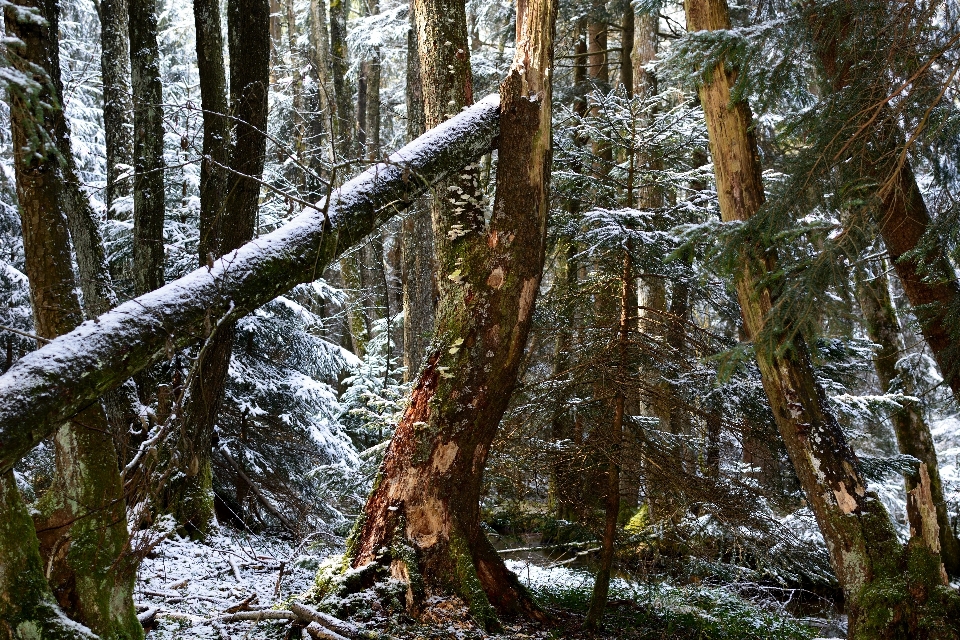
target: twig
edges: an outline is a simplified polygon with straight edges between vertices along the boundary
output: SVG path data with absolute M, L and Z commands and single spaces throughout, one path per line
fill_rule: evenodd
M 2 329 L 22 336 L 27 338 L 36 340 L 40 342 L 47 343 L 51 343 L 52 341 L 34 334 L 3 325 L 0 325 L 0 329 Z

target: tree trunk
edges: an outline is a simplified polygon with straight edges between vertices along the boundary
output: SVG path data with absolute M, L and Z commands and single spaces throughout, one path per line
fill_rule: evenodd
M 347 550 L 352 566 L 371 576 L 384 571 L 408 582 L 407 605 L 415 611 L 429 594 L 455 592 L 466 600 L 475 618 L 489 626 L 496 626 L 496 613 L 542 616 L 515 576 L 508 571 L 479 526 L 479 501 L 483 469 L 487 454 L 517 377 L 542 272 L 551 152 L 549 70 L 551 66 L 556 5 L 550 2 L 532 2 L 518 6 L 517 29 L 518 50 L 511 71 L 501 87 L 502 115 L 496 202 L 488 229 L 481 218 L 466 219 L 455 214 L 435 219 L 441 289 L 436 341 L 384 460 L 381 471 Z M 469 64 L 463 3 L 441 6 L 417 2 L 423 85 L 429 125 L 439 96 L 469 100 L 470 94 L 439 83 L 450 63 L 469 90 Z M 452 190 L 445 197 L 463 207 L 464 192 Z M 433 31 L 446 25 L 454 27 L 445 33 Z
M 376 165 L 335 191 L 329 201 L 308 209 L 287 225 L 160 289 L 126 303 L 18 360 L 0 379 L 0 474 L 5 471 L 63 422 L 133 374 L 205 338 L 205 327 L 240 318 L 298 284 L 315 280 L 329 264 L 402 209 L 434 183 L 489 151 L 499 135 L 499 98 L 492 95 L 474 107 L 392 155 L 388 162 Z
M 132 192 L 132 180 L 129 174 L 133 167 L 133 131 L 130 75 L 129 26 L 127 0 L 101 0 L 97 5 L 101 26 L 101 70 L 103 85 L 103 112 L 106 158 L 106 181 L 105 200 L 108 219 L 128 220 L 132 204 L 128 202 Z
M 36 517 L 40 548 L 54 594 L 67 614 L 102 636 L 113 638 L 143 638 L 143 631 L 136 617 L 132 598 L 135 570 L 129 551 L 125 509 L 115 451 L 102 408 L 93 396 L 86 404 L 90 405 L 72 421 L 52 420 L 42 426 L 48 434 L 60 426 L 55 438 L 56 471 L 54 484 L 41 499 Z M 46 22 L 18 21 L 20 15 L 11 7 L 4 13 L 7 32 L 24 43 L 12 61 L 16 71 L 39 82 L 40 88 L 33 96 L 13 91 L 9 95 L 14 162 L 26 268 L 30 285 L 35 329 L 39 336 L 51 339 L 73 330 L 83 320 L 73 270 L 63 205 L 73 202 L 67 180 L 71 167 L 56 144 L 67 131 L 61 109 L 58 41 L 59 13 L 56 1 L 21 4 L 26 9 L 37 9 Z M 11 523 L 18 522 L 18 499 L 7 486 Z M 21 560 L 34 556 L 29 547 L 9 552 Z M 33 535 L 21 540 L 21 544 L 32 547 Z
M 607 482 L 605 501 L 605 523 L 602 541 L 600 564 L 595 579 L 591 602 L 583 625 L 590 630 L 600 628 L 607 600 L 615 551 L 616 536 L 620 507 L 620 470 L 623 436 L 623 426 L 625 399 L 622 387 L 618 386 L 614 400 L 614 415 L 605 452 L 608 457 Z M 620 316 L 618 334 L 619 377 L 623 380 L 627 365 L 627 349 L 629 338 L 631 312 L 636 305 L 631 303 L 634 298 L 630 245 L 628 241 L 624 257 L 621 284 Z
M 767 246 L 747 244 L 743 247 L 736 282 L 738 297 L 748 330 L 754 338 L 757 358 L 765 390 L 787 449 L 829 551 L 832 564 L 844 592 L 850 638 L 930 637 L 939 626 L 959 632 L 960 597 L 945 585 L 939 553 L 936 520 L 928 488 L 910 496 L 926 500 L 924 528 L 903 548 L 899 543 L 887 512 L 874 492 L 868 492 L 856 458 L 827 403 L 823 389 L 817 384 L 806 347 L 801 335 L 788 342 L 787 332 L 764 333 L 764 324 L 773 304 L 773 293 L 759 284 L 761 279 L 775 267 L 773 253 Z M 706 118 L 723 221 L 746 221 L 758 211 L 764 199 L 757 149 L 747 104 L 741 100 L 731 102 L 733 74 L 720 63 L 698 91 Z M 687 0 L 685 4 L 688 31 L 730 29 L 726 0 Z
M 381 62 L 380 49 L 377 48 L 373 56 L 366 64 L 366 102 L 365 123 L 364 127 L 366 135 L 366 158 L 372 161 L 377 161 L 380 150 L 380 110 Z M 379 13 L 379 3 L 375 0 L 368 0 L 368 7 L 369 15 L 375 15 Z
M 433 233 L 430 209 L 419 202 L 402 222 L 401 241 L 404 323 L 403 328 L 403 353 L 404 381 L 409 382 L 417 377 L 433 332 L 435 301 Z M 408 35 L 406 80 L 407 136 L 411 141 L 423 134 L 425 130 L 423 95 L 420 79 L 420 68 L 414 2 L 410 4 L 410 26 Z
M 900 373 L 897 365 L 904 348 L 900 325 L 890 296 L 886 274 L 886 264 L 880 262 L 870 274 L 863 266 L 858 266 L 854 273 L 858 298 L 862 312 L 865 327 L 870 340 L 878 346 L 873 357 L 876 373 L 883 393 L 901 392 L 911 397 L 915 392 L 908 380 L 897 380 Z M 923 416 L 923 408 L 918 402 L 903 399 L 901 408 L 892 412 L 891 417 L 900 452 L 917 458 L 926 466 L 930 481 L 930 489 L 940 531 L 941 556 L 947 571 L 952 575 L 960 574 L 960 544 L 951 525 L 944 497 L 936 451 L 930 430 Z M 918 531 L 922 528 L 922 515 L 909 508 L 908 517 L 912 529 Z M 919 482 L 919 475 L 904 476 L 907 494 L 915 490 Z
M 337 143 L 336 148 L 340 156 L 339 161 L 350 158 L 353 145 L 353 130 L 351 112 L 351 89 L 347 76 L 349 65 L 347 43 L 347 18 L 350 9 L 349 0 L 330 0 L 330 27 L 329 31 L 331 52 L 330 59 L 336 109 L 336 127 L 335 132 Z
M 863 178 L 877 182 L 875 196 L 878 201 L 873 211 L 876 223 L 891 260 L 920 325 L 921 332 L 956 400 L 960 403 L 960 334 L 957 329 L 960 304 L 960 283 L 939 239 L 918 256 L 909 254 L 917 249 L 931 225 L 931 218 L 910 163 L 905 156 L 897 163 L 905 152 L 903 134 L 894 111 L 887 106 L 878 107 L 876 121 L 867 131 L 869 138 L 865 157 L 852 159 L 862 167 Z M 815 49 L 831 89 L 838 92 L 854 80 L 852 70 L 862 63 L 857 54 L 860 48 L 841 41 L 842 33 L 858 24 L 861 8 L 850 2 L 840 2 L 826 7 L 814 4 L 808 7 Z
M 211 134 L 211 159 L 229 154 L 231 164 L 224 183 L 212 184 L 209 175 L 202 196 L 211 199 L 206 209 L 214 217 L 201 220 L 201 266 L 236 249 L 253 238 L 259 202 L 260 179 L 265 161 L 270 52 L 270 6 L 268 0 L 229 0 L 228 5 L 231 111 L 236 123 L 233 148 L 220 146 L 230 140 L 229 128 L 221 129 L 225 117 L 205 116 L 205 146 L 208 120 Z M 195 538 L 207 535 L 215 519 L 213 507 L 211 458 L 213 430 L 222 401 L 235 334 L 235 322 L 214 323 L 212 319 L 205 328 L 206 341 L 194 366 L 196 370 L 186 393 L 176 456 L 172 462 L 182 471 L 168 482 L 165 499 L 167 508 L 174 516 L 179 526 Z M 208 97 L 215 113 L 221 113 L 225 102 L 223 76 L 222 35 L 208 33 L 207 48 L 202 54 L 206 59 Z M 220 23 L 209 20 L 209 31 L 220 30 Z M 213 9 L 207 9 L 206 16 L 214 18 Z
M 98 640 L 92 632 L 67 618 L 60 608 L 45 577 L 34 525 L 17 488 L 13 472 L 8 471 L 0 475 L 0 640 L 18 640 L 35 637 L 54 640 Z
M 164 285 L 164 184 L 162 91 L 160 75 L 160 59 L 157 36 L 156 0 L 128 0 L 134 132 L 134 220 L 133 275 L 135 294 L 141 295 Z

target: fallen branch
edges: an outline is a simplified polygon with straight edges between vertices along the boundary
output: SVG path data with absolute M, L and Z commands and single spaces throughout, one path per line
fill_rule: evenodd
M 322 612 L 321 612 L 301 603 L 295 602 L 290 605 L 291 610 L 302 619 L 308 621 L 312 624 L 320 625 L 333 632 L 341 637 L 351 638 L 357 638 L 361 636 L 362 630 L 354 624 L 339 619 Z
M 224 615 L 209 619 L 208 622 L 228 622 L 251 621 L 257 622 L 267 620 L 297 620 L 298 616 L 291 611 L 287 610 L 276 610 L 264 609 L 266 610 L 245 611 Z
M 304 630 L 309 636 L 315 640 L 348 640 L 348 639 L 325 627 L 316 622 L 311 622 Z
M 459 169 L 494 147 L 499 133 L 499 96 L 489 97 L 430 131 L 391 156 L 387 162 L 375 165 L 337 190 L 329 199 L 305 211 L 288 224 L 159 289 L 125 303 L 20 359 L 0 379 L 0 473 L 10 470 L 15 463 L 65 421 L 134 374 L 205 337 L 205 328 L 227 318 L 235 321 L 297 285 L 317 279 L 325 267 L 405 207 L 432 184 Z

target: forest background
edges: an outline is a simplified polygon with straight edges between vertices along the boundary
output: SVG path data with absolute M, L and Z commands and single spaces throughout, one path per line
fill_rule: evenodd
M 0 633 L 27 638 L 34 623 L 49 637 L 101 636 L 220 637 L 244 633 L 431 634 L 602 633 L 640 637 L 957 637 L 960 505 L 960 321 L 957 270 L 958 13 L 953 2 L 784 3 L 530 2 L 255 0 L 6 2 L 0 138 L 0 372 L 12 398 L 29 354 L 80 324 L 201 269 L 229 272 L 233 249 L 319 212 L 338 238 L 304 282 L 236 315 L 210 311 L 193 326 L 178 328 L 128 382 L 104 382 L 102 398 L 20 458 L 6 430 L 30 412 L 3 417 L 4 478 L 0 539 Z M 369 167 L 403 167 L 396 150 L 459 113 L 466 148 L 415 198 L 405 191 L 368 218 L 337 218 L 336 188 L 349 192 Z M 479 98 L 500 92 L 500 140 L 487 139 L 491 110 Z M 509 322 L 519 349 L 493 348 L 486 332 Z M 521 78 L 535 117 L 518 108 L 506 78 Z M 318 610 L 343 618 L 330 627 L 309 617 Z M 63 399 L 70 395 L 71 374 L 50 387 Z M 412 185 L 422 178 L 408 167 L 394 182 Z

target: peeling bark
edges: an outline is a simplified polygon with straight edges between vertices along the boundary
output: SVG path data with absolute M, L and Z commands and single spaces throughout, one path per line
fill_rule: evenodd
M 416 611 L 428 594 L 453 592 L 464 598 L 475 618 L 489 627 L 498 625 L 496 614 L 543 617 L 531 599 L 500 559 L 479 526 L 479 501 L 482 476 L 487 454 L 516 381 L 542 272 L 551 151 L 549 70 L 551 66 L 556 5 L 550 1 L 519 4 L 517 27 L 518 51 L 509 75 L 501 87 L 502 115 L 496 202 L 489 228 L 480 220 L 468 220 L 454 212 L 435 219 L 441 289 L 436 339 L 387 454 L 348 551 L 352 568 L 369 567 L 365 575 L 390 574 L 408 580 L 408 607 Z M 419 34 L 427 55 L 420 57 L 428 124 L 440 116 L 429 106 L 446 97 L 469 99 L 444 79 L 448 64 L 463 71 L 462 81 L 469 82 L 466 23 L 462 3 L 431 5 L 417 2 Z M 470 193 L 451 183 L 448 193 L 437 196 L 453 201 L 460 209 Z M 453 17 L 455 32 L 433 32 L 443 24 L 439 16 Z M 476 173 L 466 169 L 461 176 L 472 180 Z
M 901 391 L 908 396 L 915 395 L 912 385 L 898 387 L 897 383 L 900 372 L 897 365 L 904 348 L 900 325 L 893 305 L 885 272 L 886 265 L 882 262 L 870 273 L 860 265 L 854 272 L 857 293 L 868 337 L 879 347 L 872 356 L 882 393 Z M 901 400 L 902 408 L 892 412 L 891 417 L 900 452 L 917 458 L 923 463 L 928 479 L 931 498 L 940 532 L 939 543 L 942 558 L 948 574 L 957 575 L 960 570 L 960 544 L 951 527 L 939 472 L 937 455 L 930 430 L 923 416 L 923 408 L 914 400 Z M 908 518 L 914 530 L 922 530 L 922 515 L 915 509 L 909 508 Z M 917 486 L 920 479 L 918 475 L 905 476 L 906 491 L 910 494 Z
M 960 597 L 941 581 L 939 551 L 916 537 L 904 549 L 899 543 L 888 514 L 875 493 L 868 492 L 855 455 L 829 407 L 824 391 L 817 383 L 802 335 L 787 342 L 788 333 L 781 333 L 754 344 L 764 387 L 784 442 L 828 548 L 834 570 L 844 591 L 850 638 L 949 637 L 935 635 L 939 626 L 956 634 Z M 756 142 L 752 133 L 750 109 L 743 100 L 731 102 L 733 73 L 720 63 L 698 90 L 706 119 L 723 221 L 746 221 L 759 211 L 764 199 Z M 754 338 L 760 337 L 774 302 L 773 292 L 761 285 L 762 278 L 776 266 L 773 251 L 760 243 L 744 245 L 735 286 L 747 329 Z M 726 0 L 685 0 L 689 31 L 730 29 Z

